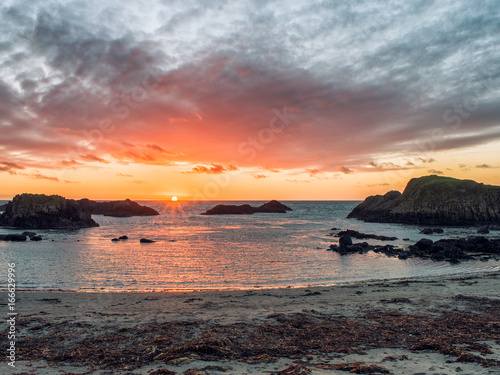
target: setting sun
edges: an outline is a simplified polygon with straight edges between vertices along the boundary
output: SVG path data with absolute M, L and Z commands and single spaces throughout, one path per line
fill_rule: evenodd
M 170 199 L 175 202 L 176 201 L 179 199 L 175 196 L 174 196 Z

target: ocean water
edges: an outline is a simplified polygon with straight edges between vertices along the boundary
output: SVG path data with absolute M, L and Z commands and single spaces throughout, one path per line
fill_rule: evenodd
M 433 239 L 465 237 L 476 233 L 476 228 L 446 228 L 443 235 L 424 236 L 419 233 L 421 226 L 393 224 L 366 223 L 353 219 L 346 219 L 347 215 L 358 202 L 344 201 L 283 201 L 294 210 L 285 214 L 268 214 L 213 216 L 199 215 L 219 203 L 259 205 L 266 202 L 176 202 L 142 201 L 162 213 L 158 216 L 147 217 L 116 218 L 93 215 L 100 227 L 74 231 L 56 230 L 36 230 L 44 237 L 44 241 L 19 243 L 0 241 L 0 260 L 6 277 L 8 263 L 16 263 L 18 288 L 75 290 L 82 291 L 139 291 L 266 288 L 329 285 L 354 281 L 433 275 L 440 275 L 500 269 L 500 261 L 469 261 L 456 265 L 419 259 L 401 260 L 373 253 L 342 256 L 326 250 L 330 244 L 339 242 L 332 234 L 331 227 L 398 237 L 398 241 L 389 242 L 397 245 L 406 246 L 425 236 Z M 0 228 L 0 233 L 20 233 L 24 230 Z M 139 244 L 139 238 L 149 238 L 157 242 L 149 244 Z M 121 235 L 129 236 L 128 240 L 116 242 L 110 240 Z M 489 237 L 499 237 L 500 233 L 491 231 Z M 366 240 L 374 245 L 381 242 L 374 240 Z

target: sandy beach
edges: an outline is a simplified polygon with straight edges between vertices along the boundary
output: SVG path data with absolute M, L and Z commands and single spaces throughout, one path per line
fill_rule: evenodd
M 499 272 L 488 273 L 365 282 L 305 289 L 279 289 L 263 290 L 130 293 L 87 293 L 63 291 L 18 291 L 16 305 L 18 313 L 15 370 L 2 363 L 2 373 L 23 374 L 316 374 L 372 373 L 403 374 L 500 374 L 500 311 Z M 3 347 L 7 347 L 7 328 L 1 334 Z M 2 291 L 2 301 L 7 301 L 6 294 Z

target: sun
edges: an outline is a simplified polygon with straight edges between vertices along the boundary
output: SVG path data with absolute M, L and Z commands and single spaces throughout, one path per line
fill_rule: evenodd
M 179 199 L 175 196 L 174 196 L 170 199 L 174 202 L 175 202 Z

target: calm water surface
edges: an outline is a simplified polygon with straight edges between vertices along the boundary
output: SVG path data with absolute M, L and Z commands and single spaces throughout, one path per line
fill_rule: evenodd
M 328 285 L 352 281 L 427 275 L 438 275 L 500 269 L 500 263 L 496 261 L 482 262 L 466 262 L 456 265 L 417 259 L 401 260 L 374 253 L 344 256 L 326 250 L 331 243 L 337 243 L 337 239 L 330 236 L 332 227 L 407 238 L 412 241 L 393 241 L 398 245 L 407 245 L 423 237 L 419 232 L 422 227 L 406 225 L 367 223 L 344 218 L 358 202 L 282 202 L 294 209 L 286 214 L 266 214 L 218 216 L 204 216 L 199 214 L 221 202 L 168 202 L 150 201 L 140 202 L 158 210 L 162 215 L 151 217 L 115 218 L 93 215 L 100 227 L 75 231 L 39 230 L 45 241 L 20 243 L 0 242 L 0 259 L 6 274 L 7 262 L 15 262 L 18 273 L 18 286 L 22 288 L 49 289 L 66 289 L 88 291 L 134 291 L 212 289 L 243 289 L 261 287 L 272 287 Z M 462 237 L 475 234 L 476 228 L 446 228 L 442 236 L 432 235 L 432 239 Z M 139 238 L 150 238 L 158 242 L 150 244 L 139 244 Z M 116 242 L 110 239 L 125 234 L 129 236 L 129 240 Z M 234 204 L 248 203 L 258 205 L 266 202 L 230 202 Z M 23 232 L 1 228 L 0 233 Z M 490 237 L 498 237 L 500 232 L 491 232 Z M 376 245 L 379 241 L 367 241 Z

